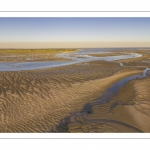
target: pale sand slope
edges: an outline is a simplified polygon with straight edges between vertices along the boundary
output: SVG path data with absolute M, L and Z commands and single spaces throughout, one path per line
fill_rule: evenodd
M 85 118 L 90 121 L 85 122 L 83 119 L 81 115 L 79 115 L 76 121 L 74 120 L 69 124 L 68 125 L 68 130 L 71 132 L 142 132 L 140 131 L 146 132 L 150 132 L 150 95 L 149 91 L 150 83 L 150 75 L 149 77 L 142 79 L 134 80 L 127 83 L 124 87 L 120 88 L 119 92 L 117 96 L 113 96 L 109 102 L 102 105 L 92 107 L 93 113 L 94 114 L 87 114 L 86 113 Z
M 127 76 L 140 73 L 144 69 L 139 69 L 125 68 L 116 63 L 99 61 L 92 61 L 94 62 L 73 65 L 69 66 L 48 69 L 36 71 L 5 72 L 0 73 L 0 132 L 47 132 L 56 131 L 54 126 L 58 125 L 61 119 L 76 111 L 81 110 L 85 104 L 94 100 L 99 96 L 103 94 L 106 89 L 112 84 Z

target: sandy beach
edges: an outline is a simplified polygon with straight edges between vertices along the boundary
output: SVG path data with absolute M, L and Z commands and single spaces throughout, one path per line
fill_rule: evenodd
M 121 87 L 116 95 L 111 97 L 109 102 L 98 105 L 92 106 L 91 111 L 82 113 L 85 106 L 89 103 L 96 102 L 98 97 L 101 97 L 110 86 L 127 77 L 138 74 L 142 74 L 144 69 L 150 67 L 150 55 L 149 51 L 136 51 L 132 50 L 128 53 L 137 53 L 142 55 L 142 57 L 112 61 L 94 60 L 86 62 L 82 62 L 70 65 L 43 69 L 18 71 L 4 71 L 0 72 L 0 132 L 18 132 L 22 133 L 31 132 L 150 132 L 149 123 L 150 125 L 149 106 L 149 85 L 150 77 L 148 74 L 146 78 L 132 80 L 125 84 L 125 86 Z M 56 58 L 54 54 L 49 54 L 46 59 L 47 53 L 42 57 L 42 61 L 52 60 L 54 61 L 58 60 L 65 61 L 65 58 Z M 91 54 L 91 56 L 101 57 L 106 56 L 117 56 L 119 55 L 118 51 L 116 53 L 108 55 L 106 54 Z M 5 54 L 4 61 L 8 61 L 11 55 Z M 30 56 L 23 57 L 22 61 Z M 120 66 L 120 62 L 125 66 Z M 126 51 L 119 51 L 120 52 L 128 52 Z M 16 57 L 13 61 L 16 61 Z M 38 58 L 36 61 L 41 59 Z

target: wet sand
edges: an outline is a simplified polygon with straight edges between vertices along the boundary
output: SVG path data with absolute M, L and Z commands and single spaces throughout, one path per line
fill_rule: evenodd
M 91 112 L 89 112 L 83 117 L 79 114 L 74 115 L 75 112 L 82 111 L 85 105 L 95 101 L 99 97 L 113 84 L 126 77 L 137 74 L 142 73 L 145 67 L 150 67 L 149 63 L 141 67 L 124 67 L 119 64 L 120 63 L 97 60 L 95 61 L 85 62 L 67 66 L 45 69 L 27 71 L 5 72 L 0 72 L 0 121 L 0 132 L 74 132 L 149 132 L 149 106 L 148 102 L 149 94 L 149 77 L 143 79 L 139 79 L 128 82 L 126 85 L 119 89 L 119 93 L 115 96 L 111 98 L 109 102 L 102 105 L 97 105 L 93 107 Z M 136 63 L 138 58 L 131 59 L 118 61 L 124 64 L 126 61 Z M 71 115 L 68 122 L 64 121 L 65 118 Z M 94 121 L 85 121 L 84 117 L 88 120 L 92 119 Z M 139 59 L 142 61 L 146 59 L 144 57 Z M 135 62 L 132 60 L 135 59 Z M 148 57 L 149 53 L 146 57 Z
M 119 56 L 123 54 L 124 55 L 128 55 L 126 53 L 122 53 L 112 52 L 114 53 L 108 52 L 102 52 L 104 53 L 96 54 L 90 54 L 90 56 L 102 57 L 109 56 Z
M 80 115 L 74 117 L 78 118 L 75 122 L 74 120 L 68 124 L 68 131 L 71 132 L 122 132 L 150 132 L 150 126 L 149 128 L 150 122 L 150 109 L 149 97 L 150 99 L 149 90 L 150 76 L 146 78 L 141 80 L 135 80 L 128 83 L 124 86 L 125 87 L 120 88 L 119 93 L 115 96 L 111 98 L 109 102 L 102 105 L 92 107 L 92 113 L 86 114 L 84 117 Z
M 112 95 L 108 102 L 91 107 L 89 102 L 89 109 L 88 107 L 79 112 L 71 116 L 69 116 L 65 118 L 66 120 L 61 122 L 59 126 L 58 126 L 62 131 L 62 125 L 65 125 L 65 121 L 67 124 L 67 129 L 65 129 L 69 132 L 102 132 L 106 133 L 111 132 L 117 132 L 121 133 L 125 132 L 129 133 L 130 132 L 150 132 L 149 124 L 150 124 L 150 114 L 149 110 L 150 110 L 149 100 L 150 96 L 148 90 L 149 92 L 150 75 L 148 72 L 146 78 L 133 80 L 129 82 L 119 89 L 119 92 L 114 96 Z M 119 60 L 119 62 L 124 62 L 122 63 L 125 65 L 127 63 L 123 63 L 127 62 L 132 63 L 131 68 L 143 68 L 150 67 L 150 65 L 148 62 L 143 65 L 140 66 L 141 63 L 145 58 L 149 58 L 149 54 L 144 54 L 146 52 L 141 52 L 143 55 L 143 58 L 137 58 L 124 60 Z M 133 66 L 134 63 L 136 67 Z M 139 59 L 139 61 L 135 60 Z M 130 67 L 125 67 L 128 68 Z

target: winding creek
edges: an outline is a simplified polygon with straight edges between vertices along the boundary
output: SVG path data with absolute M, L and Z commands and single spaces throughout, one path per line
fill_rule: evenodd
M 61 53 L 56 56 L 60 57 L 70 59 L 69 61 L 54 61 L 36 62 L 1 62 L 0 65 L 0 71 L 15 71 L 28 70 L 32 70 L 48 68 L 64 66 L 80 63 L 85 62 L 96 60 L 113 61 L 123 59 L 125 59 L 139 57 L 143 56 L 141 54 L 131 53 L 119 53 L 122 55 L 116 56 L 112 56 L 100 57 L 96 57 L 88 55 L 89 54 L 95 54 L 108 53 L 104 50 L 98 49 L 82 49 L 76 52 L 66 53 Z M 109 52 L 109 49 L 108 50 Z
M 58 132 L 60 132 L 64 131 L 64 127 L 66 124 L 66 132 L 68 131 L 67 128 L 67 124 L 70 123 L 70 119 L 73 115 L 74 117 L 74 121 L 75 119 L 77 123 L 78 122 L 80 121 L 76 120 L 76 116 L 82 116 L 82 118 L 86 123 L 91 122 L 106 122 L 114 123 L 122 125 L 131 129 L 133 129 L 138 132 L 143 132 L 143 131 L 131 125 L 124 122 L 116 121 L 118 120 L 98 119 L 88 119 L 84 116 L 87 114 L 89 114 L 93 113 L 92 108 L 94 106 L 102 105 L 103 104 L 108 102 L 112 96 L 113 96 L 117 95 L 119 88 L 123 86 L 128 82 L 135 79 L 139 79 L 144 78 L 149 74 L 150 74 L 150 68 L 146 68 L 143 72 L 142 74 L 133 75 L 125 78 L 112 85 L 111 87 L 107 89 L 105 93 L 100 97 L 98 97 L 95 101 L 91 103 L 86 103 L 88 104 L 84 105 L 83 109 L 74 113 L 69 116 L 66 117 L 61 120 L 59 124 L 56 128 Z
M 125 78 L 112 85 L 111 87 L 107 89 L 105 93 L 100 97 L 98 97 L 95 101 L 91 103 L 87 103 L 83 108 L 83 109 L 68 116 L 62 119 L 59 124 L 56 128 L 58 132 L 64 131 L 64 128 L 63 128 L 66 124 L 66 128 L 67 130 L 67 125 L 70 121 L 70 119 L 73 115 L 74 117 L 74 121 L 75 119 L 77 123 L 78 122 L 80 121 L 76 120 L 76 116 L 82 116 L 82 118 L 86 123 L 91 122 L 106 122 L 114 123 L 122 125 L 131 129 L 133 129 L 138 132 L 143 132 L 142 130 L 138 129 L 138 128 L 124 122 L 116 121 L 118 120 L 98 119 L 88 119 L 84 116 L 87 114 L 93 113 L 92 111 L 92 107 L 94 106 L 101 105 L 108 102 L 110 100 L 111 96 L 113 96 L 117 95 L 119 88 L 123 86 L 128 82 L 132 80 L 144 78 L 148 75 L 150 75 L 150 68 L 146 68 L 143 72 L 142 74 L 133 75 Z M 119 56 L 112 56 L 108 58 L 108 57 L 103 58 L 103 60 L 110 61 L 118 60 L 119 59 L 123 59 L 137 57 L 141 57 L 141 55 L 137 54 L 133 54 L 124 56 L 123 55 Z M 121 63 L 118 64 L 123 67 L 141 67 L 139 66 L 125 66 Z M 101 57 L 100 59 L 102 60 Z M 95 59 L 97 59 L 96 57 Z

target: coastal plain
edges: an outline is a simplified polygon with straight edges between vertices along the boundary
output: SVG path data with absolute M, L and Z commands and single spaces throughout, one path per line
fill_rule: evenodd
M 131 75 L 142 74 L 145 68 L 150 68 L 150 50 L 131 50 L 127 53 L 137 53 L 142 55 L 142 57 L 125 59 L 124 60 L 110 61 L 95 60 L 87 62 L 82 62 L 70 65 L 51 68 L 33 70 L 17 71 L 4 71 L 0 72 L 0 132 L 18 133 L 55 132 L 103 132 L 150 132 L 150 104 L 149 100 L 150 96 L 149 92 L 150 80 L 150 76 L 148 73 L 146 78 L 131 80 L 122 87 L 120 87 L 118 92 L 116 95 L 112 95 L 110 100 L 108 102 L 92 106 L 88 112 L 84 109 L 86 105 L 96 102 L 99 97 L 103 96 L 107 89 L 114 84 L 124 78 L 131 76 Z M 33 50 L 28 51 L 26 50 L 22 53 L 23 50 L 19 52 L 16 50 L 0 51 L 0 62 L 19 61 L 65 61 L 68 59 L 57 57 L 58 53 L 70 53 L 77 50 L 70 50 L 60 50 L 46 51 L 44 52 L 40 50 L 35 51 Z M 126 53 L 128 51 L 118 50 L 113 53 L 99 54 L 91 54 L 91 56 L 101 57 L 106 56 L 117 56 L 121 54 L 119 52 Z M 121 62 L 123 66 L 120 65 Z

